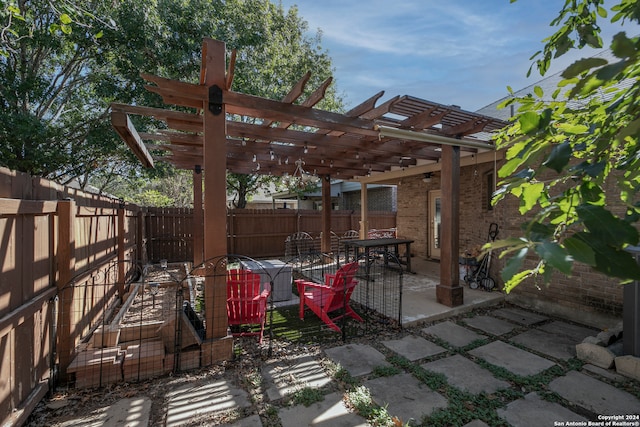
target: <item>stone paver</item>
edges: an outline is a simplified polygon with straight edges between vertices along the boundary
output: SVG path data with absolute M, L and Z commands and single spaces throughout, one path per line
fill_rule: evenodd
M 167 393 L 168 402 L 166 424 L 167 427 L 185 425 L 190 420 L 219 412 L 248 407 L 252 404 L 249 401 L 247 392 L 234 386 L 230 382 L 223 380 L 204 383 L 190 384 L 178 388 Z
M 270 400 L 274 401 L 285 397 L 289 394 L 305 387 L 309 387 L 320 388 L 327 384 L 331 381 L 318 361 L 309 356 L 305 356 L 293 359 L 292 363 L 268 364 L 262 370 L 263 376 L 265 380 L 266 393 Z
M 535 329 L 532 329 L 513 337 L 511 341 L 522 345 L 528 348 L 551 357 L 562 360 L 568 360 L 576 356 L 575 346 L 578 342 L 564 335 L 558 335 Z
M 588 420 L 583 417 L 558 404 L 542 400 L 536 393 L 529 393 L 523 399 L 519 399 L 508 404 L 506 408 L 501 408 L 497 410 L 498 416 L 502 418 L 514 427 L 545 426 L 554 426 L 556 422 L 575 422 L 579 425 L 582 425 L 578 422 L 585 422 Z
M 517 327 L 515 324 L 490 316 L 483 316 L 485 315 L 462 319 L 465 323 L 472 327 L 493 335 L 503 335 L 509 333 Z
M 391 366 L 385 359 L 385 356 L 371 346 L 358 344 L 349 344 L 325 350 L 326 355 L 334 362 L 338 364 L 343 368 L 348 371 L 351 376 L 356 377 L 366 375 L 372 372 L 375 367 L 382 366 Z
M 496 341 L 468 352 L 469 353 L 484 360 L 489 363 L 503 368 L 515 374 L 522 376 L 528 376 L 537 374 L 555 365 L 553 362 L 513 346 L 500 341 Z
M 548 385 L 550 389 L 569 401 L 598 415 L 613 415 L 640 414 L 640 400 L 634 396 L 624 391 L 618 389 L 608 384 L 581 373 L 574 371 L 570 371 L 565 376 L 557 378 Z
M 469 392 L 473 394 L 478 394 L 483 392 L 489 394 L 501 389 L 507 388 L 511 385 L 507 382 L 496 378 L 487 370 L 461 355 L 455 355 L 422 365 L 423 368 L 430 371 L 443 374 L 447 377 L 447 382 L 451 385 L 461 390 Z
M 421 337 L 410 335 L 398 340 L 392 340 L 384 341 L 381 343 L 391 350 L 411 361 L 415 361 L 438 354 L 445 352 L 445 349 Z
M 452 346 L 460 348 L 468 345 L 477 340 L 485 338 L 485 336 L 479 334 L 455 323 L 451 321 L 445 321 L 423 329 L 422 332 L 431 335 L 435 336 L 445 341 Z
M 388 377 L 382 377 L 366 381 L 363 385 L 369 389 L 374 402 L 383 407 L 387 407 L 387 411 L 390 415 L 400 418 L 404 424 L 412 419 L 418 422 L 425 416 L 429 415 L 436 409 L 446 407 L 448 403 L 444 397 L 431 389 L 425 384 L 418 380 L 410 374 L 406 373 Z
M 582 368 L 583 371 L 587 371 L 593 373 L 610 380 L 620 382 L 622 383 L 629 380 L 625 377 L 616 373 L 615 371 L 601 368 L 594 365 L 588 364 L 584 364 Z
M 230 424 L 224 424 L 220 427 L 261 427 L 263 426 L 259 415 L 254 415 L 247 417 L 237 421 L 237 422 Z
M 148 397 L 144 396 L 129 398 L 122 399 L 107 407 L 101 408 L 88 414 L 82 414 L 80 418 L 69 420 L 59 424 L 62 427 L 145 427 L 149 425 L 149 419 L 152 402 Z
M 313 404 L 308 407 L 302 405 L 281 409 L 278 414 L 283 427 L 315 426 L 320 427 L 366 427 L 368 424 L 365 419 L 358 415 L 347 410 L 342 400 L 342 394 L 334 393 L 329 395 L 325 396 L 324 400 Z
M 563 335 L 572 339 L 577 343 L 582 342 L 586 337 L 594 335 L 598 332 L 598 330 L 561 321 L 552 321 L 552 322 L 539 326 L 538 329 L 558 335 Z
M 531 326 L 550 319 L 544 316 L 533 313 L 522 309 L 516 308 L 503 308 L 496 310 L 492 311 L 491 314 L 496 316 L 501 317 L 518 324 L 526 326 Z

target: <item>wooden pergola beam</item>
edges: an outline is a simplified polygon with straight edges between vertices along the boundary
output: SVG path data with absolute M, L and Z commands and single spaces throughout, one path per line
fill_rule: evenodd
M 112 125 L 116 131 L 125 142 L 140 161 L 144 167 L 149 168 L 154 167 L 154 163 L 152 158 L 141 139 L 133 124 L 125 113 L 119 112 L 112 112 L 111 118 Z

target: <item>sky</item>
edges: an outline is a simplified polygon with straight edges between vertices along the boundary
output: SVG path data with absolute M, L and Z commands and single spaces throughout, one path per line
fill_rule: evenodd
M 529 86 L 542 78 L 535 69 L 529 78 L 525 76 L 532 62 L 529 58 L 544 46 L 542 40 L 555 32 L 549 24 L 559 12 L 565 0 L 519 0 L 512 4 L 507 0 L 274 0 L 281 2 L 285 10 L 297 4 L 299 16 L 309 23 L 310 36 L 321 31 L 323 47 L 332 58 L 336 87 L 347 108 L 354 107 L 382 90 L 386 92 L 378 104 L 396 95 L 409 95 L 447 105 L 457 105 L 468 111 L 475 111 L 506 96 L 508 86 L 516 90 Z M 602 37 L 606 47 L 617 32 L 624 30 L 630 37 L 639 34 L 638 26 L 603 24 Z M 593 56 L 596 52 L 583 50 L 557 60 L 547 75 L 560 71 L 578 58 Z

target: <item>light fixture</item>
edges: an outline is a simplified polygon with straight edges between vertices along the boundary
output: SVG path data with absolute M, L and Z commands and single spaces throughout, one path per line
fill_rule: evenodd
M 257 160 L 257 155 L 255 154 L 253 154 L 253 159 L 251 160 L 255 163 Z
M 308 146 L 306 142 L 305 142 L 303 151 L 305 155 L 306 154 L 308 153 Z
M 274 161 L 273 160 L 275 159 L 275 155 L 273 151 L 274 150 L 270 150 L 269 155 L 270 153 L 270 160 Z
M 301 189 L 305 187 L 310 184 L 314 184 L 319 183 L 320 179 L 315 172 L 315 170 L 313 174 L 308 172 L 304 170 L 303 165 L 306 163 L 301 159 L 295 160 L 296 168 L 293 174 L 289 175 L 285 174 L 283 178 L 286 184 L 291 187 L 296 186 Z
M 432 174 L 430 173 L 424 173 L 423 180 L 423 182 L 427 183 L 431 182 L 432 176 Z

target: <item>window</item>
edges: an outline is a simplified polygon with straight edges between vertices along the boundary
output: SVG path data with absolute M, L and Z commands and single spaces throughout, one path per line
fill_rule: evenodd
M 485 198 L 484 196 L 485 201 L 486 211 L 493 211 L 493 206 L 491 202 L 493 194 L 495 190 L 495 175 L 493 169 L 486 173 L 485 174 Z

